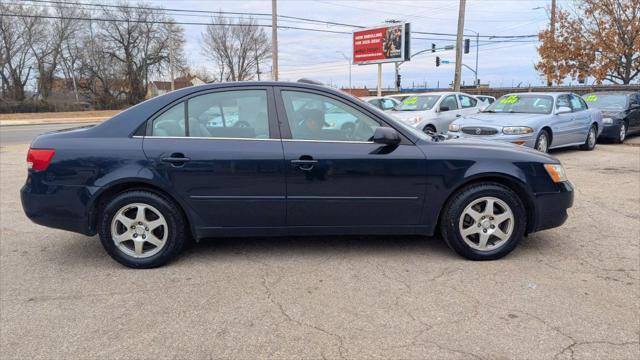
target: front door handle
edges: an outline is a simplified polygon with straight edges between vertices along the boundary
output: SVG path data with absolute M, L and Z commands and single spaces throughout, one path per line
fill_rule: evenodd
M 313 168 L 318 162 L 317 160 L 309 159 L 294 159 L 296 160 L 291 160 L 291 164 L 301 170 L 305 171 L 309 171 L 313 169 Z
M 456 114 L 456 117 L 460 117 L 463 115 L 460 114 Z

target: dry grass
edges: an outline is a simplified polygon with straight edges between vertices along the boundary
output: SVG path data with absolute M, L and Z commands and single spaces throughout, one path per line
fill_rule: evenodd
M 97 118 L 105 118 L 112 117 L 121 111 L 119 110 L 105 110 L 101 111 L 89 111 L 67 112 L 53 112 L 31 113 L 22 113 L 0 114 L 0 120 L 23 120 L 54 119 L 76 119 Z

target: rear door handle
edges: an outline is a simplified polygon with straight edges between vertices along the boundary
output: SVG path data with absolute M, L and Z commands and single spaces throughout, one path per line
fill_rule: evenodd
M 293 166 L 298 168 L 301 170 L 305 171 L 309 171 L 313 169 L 313 168 L 318 162 L 317 160 L 309 159 L 295 159 L 290 161 Z
M 182 155 L 184 154 L 173 154 L 170 156 L 166 157 L 162 157 L 160 160 L 164 162 L 167 162 L 172 164 L 172 166 L 181 166 L 185 164 L 183 163 L 190 161 L 191 159 Z

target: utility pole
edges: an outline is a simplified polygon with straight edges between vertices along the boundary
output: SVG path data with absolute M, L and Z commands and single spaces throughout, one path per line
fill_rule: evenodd
M 277 0 L 272 0 L 272 60 L 272 78 L 274 81 L 278 81 L 278 55 L 277 32 Z
M 396 85 L 395 88 L 396 92 L 399 92 L 400 90 L 400 84 L 398 84 L 398 80 L 399 70 L 399 63 L 397 62 L 394 63 L 395 67 L 395 76 L 394 81 Z
M 476 50 L 475 69 L 475 85 L 477 86 L 481 85 L 479 84 L 478 75 L 478 65 L 479 47 L 479 33 L 476 33 Z
M 171 83 L 171 91 L 175 91 L 174 71 L 173 62 L 173 45 L 171 40 L 169 40 L 169 64 Z
M 461 71 L 462 61 L 463 41 L 464 18 L 465 14 L 466 0 L 460 0 L 459 9 L 458 23 L 457 27 L 456 50 L 455 74 L 454 77 L 454 91 L 460 91 Z
M 257 42 L 255 42 L 254 50 L 255 52 L 256 71 L 257 77 L 259 82 L 261 80 L 260 77 L 261 71 L 260 73 L 259 60 L 257 50 Z
M 556 0 L 552 0 L 551 4 L 550 23 L 550 27 L 552 42 L 555 43 L 555 32 L 556 12 Z M 553 84 L 550 78 L 548 78 L 547 81 L 547 86 L 552 86 Z

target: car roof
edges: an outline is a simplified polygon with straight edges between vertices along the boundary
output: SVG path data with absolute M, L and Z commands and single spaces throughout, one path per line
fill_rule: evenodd
M 610 95 L 631 95 L 640 93 L 640 91 L 634 91 L 625 90 L 621 91 L 598 91 L 586 93 L 585 95 L 590 94 Z

